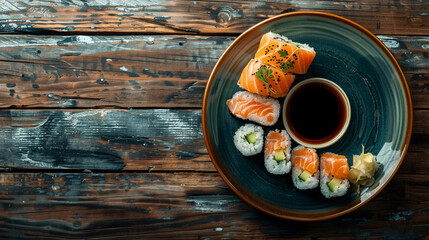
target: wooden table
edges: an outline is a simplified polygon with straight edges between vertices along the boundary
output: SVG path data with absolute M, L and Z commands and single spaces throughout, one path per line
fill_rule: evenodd
M 429 0 L 412 1 L 374 0 L 355 1 L 305 0 L 283 2 L 273 1 L 194 1 L 144 0 L 76 1 L 0 0 L 0 168 L 0 237 L 11 239 L 22 238 L 112 238 L 119 239 L 150 238 L 199 239 L 220 238 L 267 239 L 288 237 L 329 239 L 360 238 L 429 239 Z M 201 116 L 202 97 L 208 77 L 216 61 L 237 36 L 252 25 L 277 14 L 301 10 L 313 10 L 329 12 L 354 20 L 376 34 L 395 56 L 407 78 L 414 106 L 413 134 L 407 155 L 398 173 L 381 194 L 360 209 L 339 218 L 318 222 L 297 222 L 279 219 L 262 213 L 244 202 L 229 189 L 216 171 L 207 153 L 202 133 Z

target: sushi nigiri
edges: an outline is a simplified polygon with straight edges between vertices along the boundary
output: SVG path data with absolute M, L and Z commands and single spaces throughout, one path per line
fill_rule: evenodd
M 349 167 L 346 156 L 329 153 L 323 153 L 320 159 L 320 186 L 322 194 L 327 198 L 336 197 L 345 195 L 347 191 L 350 186 L 348 179 Z
M 275 98 L 284 97 L 287 93 L 295 78 L 295 75 L 289 73 L 285 73 L 279 68 L 253 59 L 249 61 L 249 62 L 243 70 L 238 82 L 238 84 L 241 88 L 245 89 L 250 92 L 265 96 L 270 96 Z
M 275 33 L 270 32 L 263 35 L 260 44 L 254 58 L 267 64 L 270 64 L 283 70 L 283 71 L 298 74 L 305 74 L 312 62 L 315 57 L 316 53 L 313 48 L 305 44 L 297 43 L 290 40 L 285 37 Z
M 315 149 L 309 148 L 302 146 L 298 146 L 293 149 L 291 158 L 292 166 L 293 166 L 292 173 L 292 179 L 295 187 L 302 190 L 307 189 L 311 189 L 316 188 L 319 184 L 319 161 L 318 156 Z
M 276 131 L 271 130 L 266 137 L 265 141 L 264 152 L 264 163 L 265 167 L 269 173 L 276 175 L 280 175 L 285 174 L 290 172 L 291 168 L 291 164 L 290 160 L 291 154 L 290 155 L 291 149 L 291 141 L 289 136 L 285 130 L 274 130 Z
M 245 156 L 251 156 L 257 154 L 261 152 L 263 147 L 263 135 L 264 133 L 262 127 L 249 123 L 242 126 L 235 132 L 234 139 L 234 143 L 237 149 Z
M 226 103 L 231 113 L 239 118 L 248 120 L 253 121 L 262 125 L 267 126 L 271 126 L 275 124 L 278 120 L 280 113 L 280 105 L 277 99 L 270 98 L 261 96 L 245 91 L 240 91 L 235 93 L 231 99 L 227 100 Z

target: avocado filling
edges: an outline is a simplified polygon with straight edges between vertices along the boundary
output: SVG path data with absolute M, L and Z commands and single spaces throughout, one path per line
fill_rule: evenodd
M 312 176 L 312 173 L 306 170 L 304 170 L 299 176 L 300 179 L 304 181 L 305 181 L 310 177 Z
M 333 192 L 335 191 L 335 189 L 339 187 L 342 181 L 342 179 L 336 178 L 334 177 L 328 184 L 329 189 Z
M 286 159 L 286 157 L 284 151 L 281 149 L 277 150 L 275 150 L 275 154 L 274 159 L 277 161 L 282 161 Z

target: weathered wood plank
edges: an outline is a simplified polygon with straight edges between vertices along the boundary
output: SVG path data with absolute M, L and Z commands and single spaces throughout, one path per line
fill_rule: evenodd
M 425 35 L 429 34 L 428 19 L 428 4 L 424 1 L 396 1 L 392 0 L 384 1 L 369 0 L 361 1 L 331 1 L 327 0 L 315 1 L 306 0 L 281 2 L 272 0 L 262 2 L 258 1 L 195 1 L 191 0 L 177 1 L 167 0 L 145 1 L 122 1 L 118 0 L 106 1 L 89 1 L 85 2 L 52 0 L 53 1 L 29 0 L 22 0 L 17 2 L 10 0 L 2 0 L 0 10 L 0 32 L 25 32 L 35 33 L 58 32 L 84 32 L 89 33 L 112 32 L 127 32 L 190 34 L 223 34 L 227 33 L 236 34 L 263 20 L 281 13 L 306 10 L 323 11 L 340 15 L 355 21 L 377 34 L 396 34 Z
M 201 107 L 203 94 L 207 80 L 213 67 L 226 48 L 231 44 L 234 38 L 219 36 L 213 37 L 157 36 L 27 36 L 5 35 L 0 37 L 0 108 L 32 108 L 39 107 L 43 108 L 74 107 L 87 108 L 126 107 L 175 107 L 190 108 Z M 429 108 L 427 89 L 429 85 L 429 37 L 396 37 L 378 36 L 391 51 L 402 67 L 410 85 L 414 106 L 418 108 Z
M 6 168 L 76 169 L 107 170 L 163 170 L 182 171 L 186 170 L 207 171 L 214 171 L 214 168 L 208 156 L 204 143 L 201 122 L 201 111 L 159 109 L 133 110 L 124 110 L 70 111 L 0 111 L 0 150 L 0 166 Z
M 141 109 L 129 110 L 94 110 L 90 111 L 58 110 L 49 111 L 7 110 L 0 111 L 0 150 L 0 167 L 16 169 L 30 168 L 37 169 L 85 169 L 101 171 L 105 170 L 116 171 L 124 170 L 149 171 L 193 171 L 216 172 L 206 150 L 203 137 L 201 119 L 201 110 Z M 426 174 L 429 170 L 429 161 L 421 161 L 428 158 L 429 132 L 429 110 L 419 110 L 414 112 L 414 123 L 413 134 L 408 152 L 399 172 L 409 174 Z
M 154 36 L 154 37 L 141 36 L 123 37 L 119 36 L 101 37 L 77 36 L 66 37 L 50 36 L 0 36 L 0 107 L 6 108 L 11 106 L 28 108 L 41 107 L 55 108 L 60 107 L 106 107 L 111 106 L 124 108 L 129 107 L 200 107 L 206 82 L 214 65 L 225 49 L 233 40 L 229 37 L 185 37 L 181 36 L 171 37 Z
M 388 238 L 394 235 L 399 239 L 420 239 L 427 236 L 429 205 L 429 177 L 398 174 L 381 194 L 364 206 L 349 214 L 332 220 L 311 223 L 288 221 L 269 216 L 255 209 L 238 198 L 224 183 L 217 173 L 155 173 L 135 174 L 119 173 L 95 174 L 73 173 L 1 173 L 0 178 L 0 236 L 6 238 L 112 238 L 116 239 L 133 238 L 160 238 L 191 239 L 224 238 L 245 239 L 278 238 L 286 237 L 293 238 L 365 238 L 369 236 L 376 238 Z M 338 231 L 338 229 L 347 229 L 347 231 Z

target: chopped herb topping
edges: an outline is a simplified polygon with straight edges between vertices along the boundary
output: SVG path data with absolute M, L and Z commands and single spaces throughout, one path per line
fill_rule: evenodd
M 268 84 L 267 76 L 269 78 L 274 78 L 274 75 L 272 75 L 273 71 L 272 69 L 268 69 L 264 66 L 261 66 L 256 74 L 257 78 L 261 81 Z
M 280 67 L 281 69 L 288 70 L 290 67 L 290 69 L 294 69 L 294 61 L 292 61 L 288 63 L 286 62 L 284 62 Z
M 285 51 L 281 50 L 277 52 L 284 58 L 286 58 L 288 53 L 286 52 L 288 51 Z

